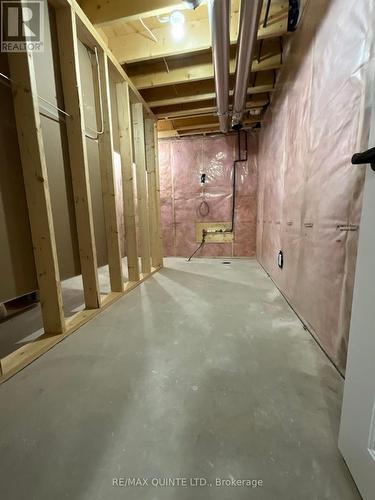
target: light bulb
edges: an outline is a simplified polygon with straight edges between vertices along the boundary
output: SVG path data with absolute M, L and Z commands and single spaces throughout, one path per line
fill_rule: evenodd
M 181 40 L 184 36 L 184 27 L 185 17 L 183 13 L 179 11 L 173 11 L 170 16 L 171 31 L 173 38 L 177 41 Z
M 171 31 L 173 38 L 177 41 L 181 40 L 184 36 L 184 25 L 182 24 L 176 24 L 171 26 Z

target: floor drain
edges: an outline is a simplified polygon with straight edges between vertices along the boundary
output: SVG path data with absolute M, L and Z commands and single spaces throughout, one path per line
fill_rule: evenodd
M 232 263 L 228 261 L 223 261 L 222 263 L 227 265 Z

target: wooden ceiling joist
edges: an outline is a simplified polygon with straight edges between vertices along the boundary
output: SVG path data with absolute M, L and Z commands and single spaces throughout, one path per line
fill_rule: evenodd
M 151 88 L 160 86 L 173 85 L 189 81 L 196 81 L 210 79 L 214 78 L 211 50 L 204 53 L 195 55 L 188 58 L 173 58 L 168 60 L 166 65 L 165 60 L 150 63 L 146 65 L 144 64 L 127 65 L 126 71 L 129 76 L 138 90 Z M 258 43 L 251 68 L 253 72 L 265 71 L 280 68 L 282 63 L 282 58 L 281 45 L 279 39 L 274 39 Z M 235 70 L 235 58 L 236 56 L 234 46 L 231 51 L 230 68 L 230 74 L 234 74 Z
M 128 1 L 120 0 L 79 0 L 79 4 L 93 24 L 100 25 L 112 23 L 121 20 L 127 22 L 136 20 L 140 18 L 145 18 L 160 15 L 180 7 L 182 3 L 181 0 L 132 0 Z
M 122 65 L 129 80 L 132 92 L 138 93 L 159 120 L 158 125 L 159 137 L 203 133 L 219 132 L 216 105 L 214 74 L 212 60 L 211 37 L 206 0 L 197 9 L 189 10 L 183 0 L 137 0 L 133 2 L 121 0 L 78 0 L 81 5 L 103 35 L 118 62 Z M 269 102 L 270 93 L 274 90 L 278 70 L 283 63 L 283 38 L 288 32 L 289 0 L 272 0 L 266 26 L 264 22 L 268 2 L 263 2 L 248 87 L 247 109 L 256 108 L 260 115 L 244 114 L 244 121 L 251 120 L 248 125 L 259 123 Z M 231 0 L 230 41 L 229 113 L 233 99 L 234 78 L 239 20 L 240 0 Z M 184 15 L 184 36 L 179 40 L 173 38 L 169 16 L 173 10 L 182 10 Z
M 158 89 L 150 89 L 142 92 L 143 97 L 151 108 L 166 106 L 189 102 L 203 101 L 215 98 L 214 81 L 209 80 L 196 83 L 188 83 L 173 87 L 162 87 Z M 256 81 L 254 85 L 250 85 L 248 89 L 248 94 L 256 94 L 274 91 L 274 76 L 273 72 L 268 73 L 263 72 L 256 74 Z M 229 95 L 233 95 L 232 89 Z
M 153 109 L 158 119 L 167 118 L 182 117 L 200 115 L 210 113 L 215 113 L 216 110 L 215 99 L 211 99 L 206 101 L 193 102 L 189 103 L 183 103 L 171 106 L 162 106 Z M 265 93 L 263 94 L 257 94 L 247 101 L 246 106 L 247 109 L 254 108 L 263 107 L 269 104 L 269 95 Z
M 194 135 L 201 135 L 216 134 L 214 133 L 220 134 L 220 129 L 218 123 L 211 126 L 204 127 L 200 127 L 195 129 L 191 127 L 185 127 L 184 129 L 174 130 L 166 130 L 158 132 L 158 139 L 177 137 L 184 137 Z M 244 128 L 248 129 L 253 128 L 258 125 L 261 121 L 256 121 L 252 122 L 244 122 Z
M 208 17 L 184 23 L 185 37 L 177 42 L 173 37 L 169 24 L 161 24 L 152 30 L 153 38 L 146 29 L 118 36 L 108 37 L 109 47 L 121 64 L 132 63 L 190 53 L 196 53 L 211 49 L 210 30 Z M 287 1 L 274 0 L 271 5 L 267 26 L 263 28 L 263 20 L 265 15 L 266 1 L 264 3 L 258 33 L 258 40 L 279 37 L 286 34 L 288 27 L 288 13 L 289 5 Z M 238 33 L 238 12 L 232 12 L 231 20 L 230 37 L 231 44 L 236 44 Z
M 213 124 L 217 125 L 219 123 L 218 120 L 217 115 L 209 115 L 205 116 L 198 116 L 194 117 L 180 118 L 172 120 L 158 120 L 158 130 L 169 130 L 173 129 L 178 130 L 182 130 L 195 129 L 201 127 L 206 127 Z M 255 115 L 243 120 L 249 123 L 255 123 L 261 121 L 262 114 L 260 112 L 259 115 Z

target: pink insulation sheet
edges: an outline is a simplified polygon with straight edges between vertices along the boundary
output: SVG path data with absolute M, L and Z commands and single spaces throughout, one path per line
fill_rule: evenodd
M 190 256 L 197 247 L 195 228 L 196 222 L 231 222 L 232 212 L 232 194 L 233 162 L 236 158 L 237 135 L 228 136 L 194 137 L 159 141 L 159 150 L 161 205 L 161 215 L 165 256 Z M 206 243 L 196 256 L 224 257 L 250 257 L 255 256 L 257 195 L 257 168 L 256 163 L 257 141 L 253 135 L 248 135 L 248 160 L 237 164 L 236 169 L 236 199 L 234 243 Z M 207 174 L 203 192 L 200 180 L 202 172 Z M 242 133 L 242 156 L 245 144 L 244 133 Z M 208 214 L 205 206 L 201 206 L 203 201 L 207 202 L 209 209 Z
M 368 128 L 365 119 L 365 96 L 369 57 L 368 45 L 371 38 L 371 2 L 364 0 L 315 0 L 308 3 L 298 30 L 291 38 L 288 53 L 259 140 L 259 170 L 257 256 L 259 260 L 339 369 L 344 373 L 350 321 L 364 170 L 351 165 L 351 156 L 356 152 L 367 148 Z M 277 254 L 281 248 L 284 255 L 284 267 L 280 270 L 277 265 Z

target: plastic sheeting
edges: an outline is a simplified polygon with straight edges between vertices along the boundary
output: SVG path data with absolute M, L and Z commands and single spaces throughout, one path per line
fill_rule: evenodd
M 161 217 L 163 234 L 164 252 L 165 256 L 190 256 L 197 247 L 195 228 L 195 222 L 231 222 L 232 212 L 232 186 L 233 162 L 236 158 L 237 135 L 165 140 L 159 142 L 160 186 L 161 190 Z M 236 169 L 236 203 L 234 243 L 206 243 L 197 256 L 228 256 L 249 257 L 255 255 L 257 195 L 257 178 L 256 155 L 257 142 L 254 136 L 248 135 L 248 160 L 237 164 Z M 205 210 L 198 211 L 203 200 L 209 204 L 209 213 L 205 216 Z M 200 178 L 202 173 L 206 174 L 203 196 Z M 242 147 L 245 142 L 242 133 Z
M 259 169 L 257 256 L 291 304 L 341 371 L 345 369 L 360 215 L 364 168 L 352 166 L 350 160 L 353 153 L 367 147 L 366 141 L 368 130 L 365 119 L 366 84 L 369 62 L 370 27 L 374 19 L 370 11 L 372 2 L 364 0 L 316 0 L 309 2 L 297 33 L 291 37 L 288 54 L 278 82 L 279 89 L 273 97 L 260 138 L 258 163 Z M 278 269 L 277 254 L 281 248 L 284 254 L 284 269 Z

